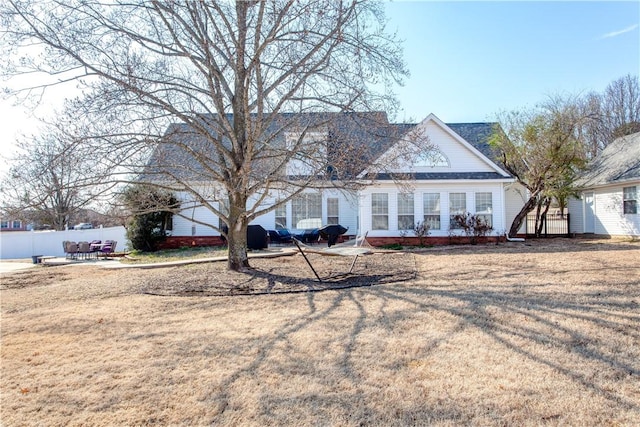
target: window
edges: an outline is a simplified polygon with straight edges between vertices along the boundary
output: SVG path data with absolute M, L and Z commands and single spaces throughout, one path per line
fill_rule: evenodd
M 286 229 L 287 227 L 286 214 L 286 204 L 282 204 L 278 206 L 277 206 L 275 210 L 275 226 L 276 230 Z
M 388 194 L 384 193 L 372 193 L 372 230 L 389 230 L 388 221 Z
M 492 192 L 479 192 L 475 194 L 476 200 L 476 217 L 483 218 L 489 226 L 493 226 L 492 219 Z
M 637 214 L 638 212 L 637 206 L 638 204 L 637 189 L 634 185 L 633 187 L 623 187 L 623 214 Z
M 428 225 L 431 230 L 437 230 L 441 229 L 440 208 L 440 193 L 425 193 L 423 196 L 423 201 L 424 219 L 424 223 Z
M 12 228 L 14 229 L 18 229 L 22 227 L 21 221 L 17 220 L 14 220 L 12 223 Z
M 339 224 L 339 198 L 327 198 L 327 224 Z
M 400 193 L 397 198 L 398 220 L 398 230 L 412 230 L 414 227 L 414 195 L 411 193 Z
M 466 193 L 450 193 L 449 196 L 450 227 L 450 229 L 459 229 L 460 227 L 454 220 L 454 216 L 459 214 L 463 216 L 466 212 Z
M 4 220 L 2 221 L 0 221 L 0 228 L 5 229 L 7 229 L 9 226 L 9 222 Z
M 427 151 L 418 154 L 414 162 L 414 166 L 423 167 L 450 167 L 450 163 L 446 156 L 440 151 L 436 149 L 431 150 Z
M 322 225 L 322 197 L 320 193 L 305 193 L 295 197 L 292 201 L 292 227 L 299 229 L 320 228 Z

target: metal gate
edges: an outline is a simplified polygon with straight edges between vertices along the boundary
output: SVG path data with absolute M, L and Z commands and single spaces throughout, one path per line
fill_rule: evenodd
M 570 237 L 570 216 L 568 213 L 563 215 L 559 214 L 549 214 L 543 215 L 541 219 L 542 223 L 542 228 L 541 237 L 552 237 L 563 236 Z M 536 214 L 528 214 L 526 221 L 526 232 L 528 236 L 534 236 L 535 232 Z

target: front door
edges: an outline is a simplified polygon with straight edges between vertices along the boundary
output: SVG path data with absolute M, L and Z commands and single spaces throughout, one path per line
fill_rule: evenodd
M 584 222 L 584 233 L 595 233 L 595 223 L 594 200 L 594 192 L 589 192 L 584 194 L 584 205 L 585 209 Z

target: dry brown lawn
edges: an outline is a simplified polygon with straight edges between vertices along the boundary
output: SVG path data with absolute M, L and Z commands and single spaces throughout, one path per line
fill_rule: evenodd
M 2 425 L 140 425 L 293 426 L 488 425 L 640 425 L 640 243 L 632 242 L 557 239 L 474 247 L 438 248 L 412 253 L 375 254 L 358 259 L 354 277 L 337 277 L 322 285 L 315 282 L 301 256 L 252 261 L 257 270 L 252 274 L 227 273 L 222 263 L 146 270 L 108 270 L 94 266 L 37 268 L 0 277 L 2 326 L 0 403 Z M 310 256 L 324 277 L 347 270 L 351 259 Z

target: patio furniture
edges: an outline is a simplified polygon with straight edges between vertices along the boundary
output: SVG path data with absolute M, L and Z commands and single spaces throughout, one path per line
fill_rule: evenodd
M 92 253 L 91 250 L 91 245 L 88 241 L 83 241 L 78 243 L 78 255 L 85 259 L 91 258 Z
M 117 241 L 110 240 L 106 240 L 104 244 L 99 245 L 100 247 L 100 251 L 96 254 L 100 255 L 105 258 L 110 254 L 114 253 L 117 243 Z
M 303 232 L 295 235 L 293 237 L 303 243 L 308 244 L 318 243 L 320 236 L 318 229 L 305 229 Z
M 348 228 L 345 227 L 338 224 L 333 224 L 329 225 L 325 225 L 318 230 L 321 238 L 328 240 L 328 248 L 336 244 L 338 239 L 340 235 L 342 235 L 347 232 Z
M 290 230 L 284 229 L 278 230 L 268 230 L 269 239 L 271 244 L 284 244 L 292 242 L 292 236 L 289 231 Z
M 77 259 L 78 255 L 79 248 L 77 243 L 72 241 L 64 241 L 63 244 L 66 259 Z

